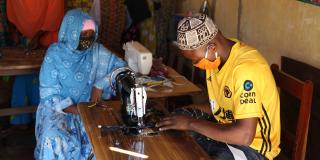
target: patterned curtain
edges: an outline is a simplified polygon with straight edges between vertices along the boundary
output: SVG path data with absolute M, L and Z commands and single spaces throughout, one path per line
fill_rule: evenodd
M 1 0 L 0 3 L 0 47 L 2 47 L 7 46 L 7 42 L 6 44 L 7 39 L 5 38 L 7 38 L 8 30 L 7 22 L 6 7 L 6 2 L 5 0 Z
M 152 14 L 152 17 L 145 20 L 140 24 L 140 33 L 141 43 L 152 52 L 154 56 L 158 57 L 162 57 L 165 61 L 167 61 L 168 55 L 168 43 L 167 45 L 168 40 L 172 39 L 172 28 L 174 21 L 174 10 L 175 8 L 176 0 L 148 0 L 149 8 Z
M 71 10 L 69 9 L 80 8 L 84 11 L 88 13 L 89 13 L 90 10 L 93 4 L 93 0 L 65 0 L 66 7 L 66 11 Z
M 103 34 L 100 34 L 101 42 L 108 48 L 118 53 L 123 53 L 121 41 L 121 37 L 123 32 L 125 28 L 126 10 L 125 9 L 124 0 L 101 0 L 101 23 L 100 32 Z
M 170 38 L 169 39 L 170 33 L 170 27 L 174 21 L 174 12 L 176 1 L 177 0 L 153 0 L 158 3 L 159 7 L 159 9 L 155 8 L 155 14 L 154 14 L 156 22 L 156 39 L 157 37 L 156 44 L 157 42 L 156 49 L 156 56 L 161 57 L 163 58 L 165 62 L 167 61 L 168 57 L 168 45 L 167 43 Z
M 140 23 L 140 40 L 143 45 L 148 49 L 149 49 L 152 54 L 154 55 L 156 52 L 156 28 L 154 14 L 154 4 L 152 0 L 148 0 L 149 9 L 151 13 L 152 17 L 149 18 L 145 20 Z

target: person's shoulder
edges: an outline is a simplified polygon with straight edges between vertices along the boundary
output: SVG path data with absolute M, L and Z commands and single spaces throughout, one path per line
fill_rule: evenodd
M 236 49 L 237 49 L 237 53 L 235 53 L 235 59 L 234 63 L 237 65 L 235 65 L 235 69 L 236 71 L 245 72 L 256 72 L 260 70 L 262 70 L 266 67 L 268 67 L 268 63 L 262 55 L 258 50 L 242 42 L 239 42 L 239 43 Z
M 235 42 L 234 47 L 236 50 L 239 50 L 243 52 L 250 51 L 256 51 L 256 48 L 255 48 L 248 44 L 242 41 L 238 40 L 231 39 Z
M 50 45 L 47 50 L 46 53 L 45 57 L 49 57 L 53 59 L 60 59 L 58 58 L 62 55 L 61 54 L 65 53 L 65 49 L 64 51 L 58 43 L 54 43 Z
M 242 42 L 239 42 L 235 48 L 233 48 L 232 53 L 235 61 L 233 62 L 237 65 L 242 65 L 251 64 L 249 65 L 256 64 L 263 64 L 268 65 L 268 64 L 263 55 L 256 49 Z
M 250 70 L 254 71 L 259 70 L 266 67 L 267 66 L 268 66 L 267 64 L 263 63 L 262 63 L 259 61 L 252 60 L 248 60 L 238 64 L 235 68 L 235 69 L 242 70 Z
M 232 47 L 231 52 L 230 54 L 234 56 L 235 58 L 239 60 L 240 59 L 247 58 L 245 57 L 251 58 L 249 57 L 254 57 L 260 54 L 258 50 L 256 48 L 252 47 L 249 45 L 241 41 L 232 39 L 235 43 Z
M 95 43 L 93 47 L 95 51 L 94 53 L 96 54 L 103 55 L 109 55 L 113 53 L 102 44 L 98 43 Z
M 250 61 L 243 63 L 239 64 L 234 68 L 233 73 L 233 78 L 238 79 L 242 77 L 243 78 L 249 78 L 247 77 L 254 79 L 259 79 L 263 78 L 266 73 L 268 72 L 269 66 L 263 63 L 258 62 L 254 61 Z
M 103 45 L 99 43 L 97 43 L 94 45 L 94 49 L 96 50 L 95 54 L 99 54 L 99 56 L 107 56 L 114 57 L 112 56 L 118 57 L 117 53 L 114 52 L 107 48 Z
M 47 55 L 50 54 L 54 54 L 56 52 L 60 52 L 62 49 L 58 43 L 53 43 L 48 47 L 46 55 L 47 53 Z

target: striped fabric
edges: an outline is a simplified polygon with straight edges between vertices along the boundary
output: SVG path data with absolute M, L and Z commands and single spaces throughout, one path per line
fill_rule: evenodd
M 264 106 L 262 106 L 263 111 L 263 115 L 265 115 L 261 118 L 259 118 L 258 123 L 261 129 L 261 131 L 260 133 L 263 141 L 261 146 L 261 150 L 260 148 L 259 153 L 265 156 L 267 151 L 270 152 L 272 148 L 272 146 L 270 136 L 270 132 L 272 127 L 270 122 L 269 117 L 266 111 Z

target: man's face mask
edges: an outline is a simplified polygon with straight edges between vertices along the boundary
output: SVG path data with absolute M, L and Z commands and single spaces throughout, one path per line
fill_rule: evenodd
M 192 65 L 194 65 L 194 66 L 199 68 L 203 70 L 215 69 L 219 69 L 218 68 L 221 62 L 220 57 L 219 57 L 217 52 L 215 52 L 215 56 L 216 58 L 213 62 L 207 59 L 208 55 L 208 51 L 209 45 L 206 49 L 205 57 L 201 59 L 198 63 Z
M 79 44 L 77 48 L 78 50 L 83 51 L 91 47 L 94 42 L 95 38 L 95 34 L 94 31 L 93 34 L 88 35 L 90 36 L 85 35 L 87 36 L 80 35 L 79 42 Z

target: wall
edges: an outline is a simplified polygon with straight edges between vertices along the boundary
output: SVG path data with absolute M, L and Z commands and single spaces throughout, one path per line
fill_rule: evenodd
M 225 36 L 228 37 L 236 38 L 238 34 L 238 16 L 239 0 L 216 0 L 214 3 L 214 16 L 215 22 L 218 26 L 218 27 Z
M 238 15 L 239 0 L 208 0 L 209 8 L 210 12 L 211 10 L 211 15 L 210 15 L 223 33 L 225 35 L 228 37 L 237 37 L 237 33 Z M 190 11 L 194 13 L 199 12 L 199 11 L 204 0 L 177 0 L 177 5 L 176 12 L 179 13 L 186 13 Z
M 242 0 L 240 17 L 240 28 L 239 37 L 244 41 L 259 49 L 271 63 L 276 63 L 280 64 L 280 56 L 284 55 L 292 58 L 312 65 L 320 69 L 320 7 L 304 3 L 294 0 Z
M 186 13 L 190 11 L 193 13 L 195 13 L 199 12 L 200 9 L 202 4 L 203 4 L 204 0 L 176 0 L 176 12 L 179 13 Z M 215 1 L 211 0 L 207 0 L 209 8 L 211 9 L 211 12 L 209 13 L 214 13 L 212 12 L 213 10 L 213 2 Z M 212 16 L 211 14 L 210 16 Z
M 181 13 L 185 13 L 189 11 L 196 12 L 198 12 L 201 6 L 202 2 L 203 1 L 197 0 L 175 0 L 177 1 L 176 12 Z
M 309 64 L 314 66 L 320 69 L 320 7 L 294 0 L 209 0 L 210 7 L 214 15 L 215 21 L 221 31 L 228 37 L 237 37 L 248 44 L 258 49 L 266 58 L 270 64 L 275 63 L 280 64 L 280 56 L 284 55 Z M 178 10 L 181 12 L 185 12 L 189 10 L 197 12 L 202 4 L 202 0 L 178 0 L 180 4 Z

